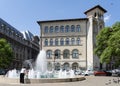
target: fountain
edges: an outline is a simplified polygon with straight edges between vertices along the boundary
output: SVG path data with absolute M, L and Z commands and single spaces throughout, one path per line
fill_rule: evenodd
M 36 71 L 40 71 L 41 73 L 45 73 L 47 70 L 47 65 L 46 56 L 46 52 L 43 50 L 42 49 L 38 55 L 37 60 L 36 58 L 35 69 Z
M 29 63 L 30 68 L 29 71 L 25 77 L 25 82 L 28 83 L 48 83 L 53 82 L 51 83 L 56 82 L 63 82 L 74 81 L 78 81 L 86 79 L 84 77 L 80 77 L 79 75 L 79 77 L 75 76 L 74 71 L 72 69 L 68 71 L 64 70 L 64 72 L 61 68 L 59 71 L 52 70 L 54 71 L 48 71 L 47 68 L 46 53 L 44 50 L 41 50 L 39 53 L 35 63 L 35 66 L 33 66 L 29 60 L 25 61 L 28 65 Z M 14 70 L 10 70 L 7 74 L 7 77 L 11 79 L 11 81 L 14 77 L 14 82 L 16 78 L 18 83 L 19 81 L 19 74 L 20 74 L 15 68 Z
M 19 77 L 19 71 L 18 71 L 15 69 L 11 70 L 9 70 L 7 74 L 7 77 L 11 78 L 15 78 Z

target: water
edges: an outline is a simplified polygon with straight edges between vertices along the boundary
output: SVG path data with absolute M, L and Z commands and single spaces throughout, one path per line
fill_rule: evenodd
M 42 49 L 39 53 L 35 62 L 35 66 L 33 66 L 31 62 L 29 60 L 25 61 L 28 65 L 29 63 L 30 69 L 29 68 L 28 72 L 25 77 L 26 78 L 32 79 L 47 78 L 71 78 L 75 77 L 74 72 L 72 69 L 68 71 L 64 70 L 64 72 L 61 68 L 60 71 L 54 71 L 56 70 L 50 71 L 49 70 L 48 72 L 47 67 L 46 52 L 43 50 Z M 15 69 L 14 70 L 10 70 L 7 75 L 9 78 L 18 78 L 20 73 Z
M 25 67 L 28 67 L 29 64 L 29 68 L 32 69 L 33 69 L 32 60 L 32 59 L 28 60 L 25 60 L 23 64 Z
M 47 66 L 46 53 L 43 49 L 42 51 L 40 51 L 36 60 L 35 66 L 35 70 L 38 71 L 42 72 L 40 73 L 45 73 L 47 70 Z
M 15 69 L 11 70 L 9 70 L 6 75 L 7 77 L 11 78 L 15 78 L 19 77 L 20 72 Z

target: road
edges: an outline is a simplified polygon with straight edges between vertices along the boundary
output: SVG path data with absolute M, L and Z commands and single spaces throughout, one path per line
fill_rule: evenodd
M 0 86 L 120 86 L 120 77 L 113 77 L 99 76 L 86 76 L 86 78 L 85 76 L 86 80 L 73 82 L 66 82 L 62 83 L 64 82 L 60 83 L 47 83 L 33 84 L 26 84 L 12 83 L 6 83 L 8 82 L 4 83 L 0 83 Z

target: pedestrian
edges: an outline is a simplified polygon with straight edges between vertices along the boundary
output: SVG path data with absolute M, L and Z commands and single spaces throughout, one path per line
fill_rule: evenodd
M 20 72 L 20 83 L 24 83 L 24 77 L 26 72 L 26 68 L 24 67 L 23 67 Z

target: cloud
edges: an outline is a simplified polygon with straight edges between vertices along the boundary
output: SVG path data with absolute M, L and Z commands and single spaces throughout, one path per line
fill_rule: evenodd
M 105 23 L 106 22 L 110 20 L 111 16 L 110 13 L 108 16 L 107 14 L 104 18 Z

